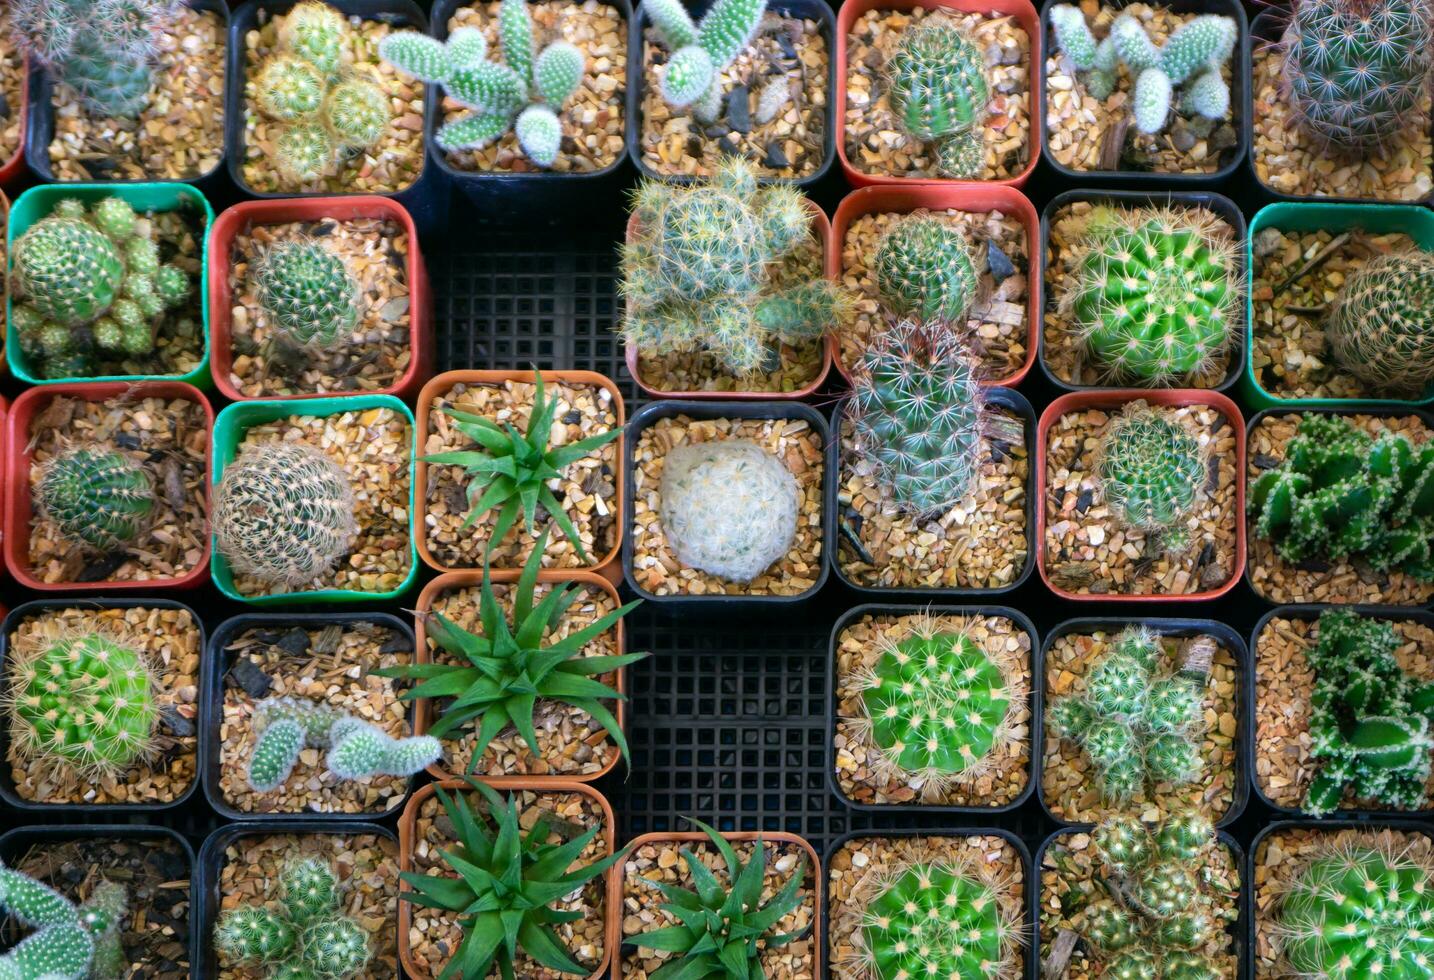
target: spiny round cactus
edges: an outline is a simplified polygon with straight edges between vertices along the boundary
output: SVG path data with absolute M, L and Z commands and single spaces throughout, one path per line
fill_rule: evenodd
M 1112 952 L 1127 948 L 1140 938 L 1141 932 L 1136 918 L 1125 908 L 1108 899 L 1099 899 L 1086 907 L 1083 913 L 1084 926 L 1081 931 L 1086 940 L 1098 950 Z
M 924 320 L 963 321 L 976 295 L 979 279 L 970 249 L 962 231 L 950 222 L 925 212 L 917 212 L 895 221 L 878 245 L 873 263 L 875 283 L 882 301 L 896 316 L 912 316 Z
M 276 120 L 288 122 L 309 117 L 318 111 L 323 103 L 327 87 L 323 74 L 312 64 L 298 57 L 280 56 L 265 60 L 255 80 L 255 96 L 261 112 Z
M 1112 652 L 1101 659 L 1089 675 L 1086 686 L 1087 703 L 1099 715 L 1135 715 L 1145 708 L 1149 669 L 1131 658 Z
M 361 148 L 373 145 L 384 132 L 392 117 L 388 97 L 378 85 L 362 79 L 353 79 L 334 86 L 328 93 L 323 106 L 324 116 L 340 147 Z
M 1207 451 L 1181 421 L 1137 401 L 1110 420 L 1101 439 L 1097 469 L 1102 495 L 1113 516 L 1125 527 L 1150 534 L 1159 533 L 1167 551 L 1177 553 L 1190 546 L 1190 533 L 1185 521 L 1196 508 L 1207 474 Z
M 1093 833 L 1092 840 L 1103 861 L 1121 875 L 1133 875 L 1136 870 L 1148 863 L 1155 852 L 1155 845 L 1149 830 L 1139 818 L 1131 815 L 1115 815 L 1097 825 Z
M 325 76 L 334 76 L 342 65 L 343 45 L 348 32 L 348 26 L 342 13 L 320 0 L 306 0 L 291 9 L 282 19 L 279 29 L 279 45 L 315 68 Z
M 906 865 L 887 883 L 865 910 L 860 935 L 865 961 L 874 980 L 901 980 L 932 977 L 977 978 L 992 980 L 1014 976 L 1013 953 L 1019 941 L 1019 930 L 1002 907 L 996 886 L 961 867 L 935 863 Z
M 265 251 L 253 267 L 253 275 L 261 305 L 283 337 L 298 347 L 313 349 L 330 349 L 348 339 L 359 318 L 361 289 L 343 259 L 319 239 L 296 239 L 279 242 Z
M 337 904 L 337 878 L 331 865 L 326 861 L 316 858 L 308 858 L 294 862 L 284 869 L 279 880 L 281 895 L 289 920 L 295 924 L 302 925 L 328 918 Z
M 985 119 L 990 94 L 982 50 L 963 29 L 950 22 L 932 19 L 904 29 L 896 50 L 888 60 L 885 68 L 888 99 L 901 127 L 916 139 L 938 143 L 979 130 Z M 979 170 L 964 172 L 942 172 L 945 177 L 963 178 L 979 177 Z
M 1190 731 L 1200 723 L 1203 717 L 1202 699 L 1192 684 L 1180 679 L 1168 679 L 1152 683 L 1145 699 L 1145 719 L 1150 731 L 1157 733 L 1181 733 Z
M 275 162 L 281 174 L 298 183 L 307 183 L 318 179 L 331 171 L 335 158 L 335 144 L 328 128 L 319 122 L 302 120 L 282 128 L 275 142 Z
M 359 923 L 341 914 L 336 877 L 331 866 L 321 859 L 309 858 L 294 862 L 281 873 L 278 909 L 255 905 L 240 906 L 225 913 L 216 925 L 214 942 L 223 957 L 237 965 L 267 965 L 269 980 L 349 980 L 359 975 L 370 958 L 369 936 Z
M 288 921 L 277 913 L 261 906 L 243 905 L 227 911 L 220 917 L 215 930 L 215 946 L 227 958 L 235 961 L 274 962 L 288 955 L 297 944 L 297 932 Z
M 123 260 L 113 241 L 94 225 L 80 218 L 54 216 L 36 223 L 14 245 L 13 272 L 18 290 L 41 316 L 67 326 L 86 324 L 104 313 L 119 295 L 125 274 Z
M 302 444 L 280 443 L 248 449 L 226 468 L 216 494 L 213 522 L 216 547 L 236 573 L 248 575 L 271 587 L 300 588 L 327 574 L 351 546 L 356 532 L 349 479 L 340 467 L 321 451 Z
M 323 978 L 339 978 L 353 976 L 366 965 L 370 957 L 369 937 L 366 931 L 354 920 L 340 915 L 308 925 L 301 937 L 304 963 L 314 971 L 315 976 Z
M 1334 357 L 1341 367 L 1379 392 L 1419 396 L 1434 379 L 1434 255 L 1417 249 L 1375 257 L 1347 278 L 1329 311 L 1325 324 L 1325 334 Z
M 43 517 L 57 525 L 63 537 L 106 553 L 121 550 L 136 541 L 154 510 L 155 496 L 150 477 L 141 466 L 125 454 L 104 449 L 80 447 L 60 453 L 44 466 L 35 489 L 35 501 Z
M 1158 827 L 1154 839 L 1159 852 L 1177 860 L 1193 860 L 1215 836 L 1215 830 L 1208 817 L 1194 810 L 1169 815 Z

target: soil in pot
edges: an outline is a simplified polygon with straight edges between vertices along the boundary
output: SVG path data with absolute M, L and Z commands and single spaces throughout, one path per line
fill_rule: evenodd
M 649 24 L 644 31 L 642 94 L 640 110 L 642 162 L 660 175 L 709 175 L 724 155 L 747 156 L 757 163 L 762 176 L 798 179 L 817 173 L 823 162 L 830 59 L 831 55 L 821 22 L 815 19 L 789 18 L 770 11 L 764 17 L 754 39 L 716 79 L 722 94 L 722 112 L 714 123 L 705 127 L 694 118 L 690 107 L 675 109 L 665 102 L 659 90 L 659 67 L 664 69 L 671 52 L 658 42 L 656 32 Z M 787 83 L 788 100 L 768 121 L 758 121 L 759 97 L 768 86 L 778 86 Z
M 1319 766 L 1313 757 L 1310 729 L 1311 700 L 1317 677 L 1305 654 L 1319 642 L 1318 618 L 1272 617 L 1255 639 L 1256 726 L 1253 778 L 1261 792 L 1275 805 L 1303 810 L 1310 785 Z M 1400 645 L 1395 655 L 1401 669 L 1423 683 L 1434 682 L 1434 627 L 1410 620 L 1390 622 Z M 1375 810 L 1400 809 L 1380 801 L 1350 799 L 1348 792 L 1342 807 Z M 1434 792 L 1434 775 L 1430 776 L 1426 792 Z
M 1028 323 L 1029 257 L 1026 253 L 1027 231 L 1017 216 L 996 211 L 970 212 L 951 209 L 943 211 L 916 211 L 916 215 L 934 215 L 961 230 L 970 246 L 979 277 L 976 300 L 967 313 L 964 336 L 971 354 L 977 359 L 979 378 L 995 381 L 1011 377 L 1025 362 L 1031 330 Z M 837 326 L 840 362 L 849 370 L 860 361 L 873 334 L 882 328 L 884 314 L 872 266 L 880 241 L 891 227 L 907 217 L 903 214 L 885 212 L 861 215 L 850 222 L 842 248 L 842 282 L 853 298 L 853 317 Z
M 28 473 L 33 512 L 28 530 L 29 573 L 44 583 L 155 581 L 183 578 L 206 560 L 206 463 L 209 444 L 208 420 L 203 405 L 191 400 L 152 396 L 135 399 L 124 394 L 99 402 L 64 396 L 54 397 L 32 420 L 29 435 L 33 454 Z M 116 454 L 143 472 L 153 490 L 152 505 L 133 540 L 120 547 L 99 546 L 79 538 L 37 506 L 40 486 L 52 462 L 67 459 L 70 450 Z
M 1398 570 L 1385 573 L 1375 571 L 1361 557 L 1338 561 L 1307 561 L 1295 565 L 1279 557 L 1270 541 L 1252 533 L 1249 537 L 1249 581 L 1256 592 L 1272 603 L 1344 603 L 1422 605 L 1434 598 L 1434 582 L 1422 582 Z M 1249 481 L 1284 461 L 1288 442 L 1296 434 L 1301 414 L 1265 415 L 1252 428 L 1247 442 Z M 1357 428 L 1375 436 L 1384 430 L 1404 435 L 1416 447 L 1428 442 L 1434 434 L 1419 416 L 1377 416 L 1358 414 L 1344 416 Z
M 96 634 L 138 653 L 150 670 L 152 695 L 158 710 L 158 720 L 151 733 L 151 749 L 120 772 L 91 775 L 22 750 L 14 711 L 7 711 L 7 725 L 11 728 L 6 754 L 16 794 L 29 802 L 49 804 L 164 804 L 184 795 L 196 778 L 198 741 L 196 731 L 198 669 L 202 642 L 201 628 L 186 608 L 142 607 L 124 608 L 50 608 L 24 618 L 8 638 L 6 687 L 15 697 L 21 692 L 15 671 L 21 663 L 32 663 L 62 640 Z
M 545 0 L 527 5 L 538 38 L 537 51 L 550 41 L 562 40 L 574 44 L 586 57 L 587 68 L 575 93 L 558 114 L 564 135 L 563 148 L 548 171 L 556 173 L 591 173 L 612 166 L 625 152 L 624 122 L 628 26 L 619 8 L 594 0 L 573 3 L 566 0 Z M 527 172 L 536 169 L 519 147 L 515 133 L 510 129 L 497 141 L 481 149 L 445 152 L 445 159 L 455 170 L 477 172 Z M 500 1 L 480 1 L 458 7 L 448 21 L 448 33 L 462 27 L 475 27 L 485 32 L 491 53 L 502 51 L 497 26 Z M 443 98 L 441 123 L 449 123 L 470 111 L 450 97 Z
M 399 701 L 400 683 L 376 675 L 375 670 L 412 662 L 412 643 L 403 633 L 375 623 L 352 622 L 311 629 L 254 627 L 239 634 L 224 650 L 236 658 L 224 677 L 222 716 L 219 726 L 219 785 L 227 805 L 246 813 L 384 813 L 396 806 L 408 792 L 408 778 L 383 775 L 354 780 L 341 780 L 328 769 L 321 749 L 305 748 L 288 779 L 276 791 L 255 793 L 246 775 L 256 740 L 253 718 L 257 703 L 267 698 L 293 698 L 324 705 L 379 727 L 395 739 L 410 735 L 406 705 Z
M 0 118 L 0 163 L 5 163 L 21 151 L 21 135 L 26 107 L 23 100 L 26 70 L 26 64 L 13 41 L 8 5 L 0 6 L 0 96 L 4 103 Z
M 1116 804 L 1103 800 L 1092 760 L 1076 740 L 1056 737 L 1048 721 L 1043 741 L 1041 790 L 1046 806 L 1056 818 L 1071 823 L 1094 823 L 1115 812 L 1136 812 L 1151 821 L 1194 807 L 1213 822 L 1220 820 L 1235 802 L 1240 774 L 1237 768 L 1238 705 L 1242 697 L 1240 669 L 1233 653 L 1209 635 L 1197 639 L 1213 647 L 1209 674 L 1203 689 L 1203 730 L 1198 733 L 1201 769 L 1194 781 L 1177 786 L 1167 782 L 1152 783 L 1148 778 L 1127 803 Z M 1050 712 L 1053 701 L 1084 693 L 1092 668 L 1107 653 L 1117 634 L 1103 630 L 1090 633 L 1067 633 L 1051 643 L 1045 657 L 1044 710 Z M 1162 671 L 1179 671 L 1192 647 L 1192 639 L 1167 637 L 1160 640 L 1164 662 L 1156 666 Z
M 1015 177 L 1026 167 L 1031 155 L 1030 140 L 1033 114 L 1029 93 L 1031 40 L 1015 16 L 953 10 L 934 12 L 918 6 L 909 10 L 873 9 L 858 16 L 847 39 L 847 100 L 845 108 L 845 153 L 852 166 L 861 173 L 917 179 L 941 178 L 931 144 L 906 135 L 889 103 L 883 69 L 908 27 L 929 18 L 943 20 L 962 29 L 985 55 L 986 78 L 990 93 L 983 129 L 986 157 L 984 170 L 975 180 L 1003 180 Z
M 935 864 L 956 869 L 993 889 L 998 897 L 1001 920 L 1020 934 L 1026 932 L 1025 870 L 1019 849 L 1002 836 L 975 834 L 967 836 L 880 836 L 860 837 L 847 841 L 830 856 L 827 869 L 828 941 L 831 975 L 853 980 L 873 980 L 876 976 L 867 964 L 861 935 L 871 902 L 882 894 L 882 886 L 913 865 Z M 1017 942 L 1001 976 L 1024 977 L 1026 949 L 1024 942 Z
M 120 923 L 120 942 L 125 954 L 124 980 L 187 980 L 190 976 L 189 932 L 191 915 L 190 894 L 191 858 L 175 840 L 162 836 L 134 838 L 57 840 L 34 843 L 9 866 L 55 888 L 74 902 L 88 901 L 97 885 L 106 880 L 125 886 L 129 908 Z M 32 930 L 20 928 L 13 918 L 7 918 L 3 930 L 7 947 Z
M 317 833 L 296 835 L 245 834 L 231 841 L 225 850 L 218 877 L 219 914 L 244 905 L 278 906 L 277 882 L 282 872 L 291 864 L 307 858 L 318 858 L 330 864 L 338 879 L 341 912 L 358 923 L 369 934 L 372 956 L 364 971 L 365 980 L 393 980 L 399 976 L 396 921 L 399 889 L 398 842 L 380 834 Z M 264 980 L 270 967 L 226 965 L 220 962 L 217 980 Z
M 835 654 L 836 708 L 834 743 L 837 782 L 843 795 L 860 804 L 927 804 L 969 807 L 1003 807 L 1018 800 L 1031 777 L 1031 755 L 1029 692 L 1031 688 L 1032 653 L 1030 633 L 1004 616 L 939 616 L 919 615 L 865 615 L 848 625 L 837 638 Z M 981 762 L 969 769 L 970 777 L 944 784 L 896 767 L 873 741 L 862 692 L 870 685 L 864 682 L 889 647 L 916 631 L 958 633 L 968 636 L 1001 671 L 1009 703 L 1003 724 L 1004 732 Z
M 578 920 L 553 927 L 558 939 L 578 963 L 593 971 L 604 957 L 607 921 L 607 878 L 604 874 L 550 905 L 558 911 L 580 913 Z M 526 831 L 545 813 L 550 827 L 549 844 L 562 844 L 603 823 L 603 811 L 597 801 L 581 793 L 515 791 L 520 812 L 519 821 Z M 407 941 L 414 966 L 431 978 L 438 977 L 463 939 L 456 914 L 413 905 Z M 440 856 L 442 850 L 452 848 L 457 838 L 437 796 L 428 796 L 419 803 L 415 821 L 412 867 L 414 873 L 457 877 Z M 570 976 L 540 965 L 521 949 L 514 961 L 516 975 L 527 980 L 558 980 Z M 572 868 L 590 865 L 608 855 L 605 833 L 600 831 L 574 861 Z M 468 792 L 469 804 L 486 814 L 486 805 L 477 794 Z M 486 980 L 497 980 L 500 972 L 495 964 Z
M 655 841 L 635 849 L 622 862 L 622 932 L 621 969 L 614 973 L 615 980 L 645 980 L 672 958 L 670 954 L 632 948 L 632 941 L 639 934 L 678 924 L 676 919 L 660 908 L 666 901 L 656 887 L 637 882 L 638 877 L 695 890 L 689 869 L 680 852 L 691 852 L 714 876 L 723 889 L 732 887 L 722 855 L 708 842 Z M 800 866 L 802 870 L 801 904 L 769 929 L 774 934 L 807 933 L 787 944 L 764 950 L 759 963 L 769 980 L 815 980 L 815 954 L 818 945 L 815 889 L 822 886 L 808 860 L 806 850 L 796 843 L 764 840 L 766 867 L 759 906 L 770 902 Z M 756 842 L 732 842 L 733 851 L 744 865 L 755 856 Z
M 236 390 L 255 398 L 304 394 L 374 392 L 395 386 L 408 369 L 412 356 L 410 290 L 406 270 L 412 244 L 398 222 L 380 218 L 325 219 L 246 227 L 235 236 L 227 259 L 233 303 L 230 313 L 232 356 L 230 381 Z M 358 287 L 359 318 L 345 338 L 334 345 L 312 350 L 288 341 L 263 303 L 255 270 L 268 250 L 282 243 L 319 240 L 340 260 Z
M 697 419 L 682 415 L 657 419 L 638 434 L 634 450 L 633 487 L 634 503 L 632 572 L 636 582 L 655 595 L 798 595 L 814 587 L 822 571 L 822 528 L 823 440 L 806 419 L 731 418 Z M 794 537 L 789 552 L 748 583 L 738 583 L 683 564 L 669 544 L 659 516 L 662 476 L 668 451 L 684 443 L 741 440 L 754 443 L 780 460 L 795 479 L 800 496 Z
M 494 568 L 518 568 L 530 554 L 537 538 L 520 519 L 497 543 L 490 540 L 498 509 L 488 510 L 467 527 L 463 525 L 476 499 L 469 500 L 462 467 L 429 464 L 424 492 L 426 504 L 424 533 L 431 556 L 444 567 L 482 568 L 486 556 Z M 546 568 L 573 568 L 592 565 L 613 549 L 620 531 L 616 481 L 619 441 L 610 441 L 568 466 L 554 491 L 579 535 L 586 559 L 545 514 L 534 525 L 537 536 L 549 529 L 544 560 Z M 526 433 L 537 389 L 531 379 L 496 383 L 457 383 L 434 399 L 429 411 L 422 455 L 474 449 L 474 442 L 454 426 L 445 408 L 513 426 L 516 431 Z M 617 425 L 617 414 L 610 390 L 594 385 L 545 380 L 545 400 L 557 400 L 549 446 L 554 448 L 607 432 Z

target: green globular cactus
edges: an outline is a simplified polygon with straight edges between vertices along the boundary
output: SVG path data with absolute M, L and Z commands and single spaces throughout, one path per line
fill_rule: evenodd
M 247 449 L 225 469 L 216 493 L 212 519 L 216 547 L 236 573 L 250 575 L 267 586 L 298 589 L 329 573 L 352 545 L 356 532 L 349 479 L 342 469 L 320 450 L 303 444 L 281 443 Z
M 237 961 L 272 962 L 288 955 L 296 943 L 297 933 L 287 920 L 277 913 L 261 906 L 240 906 L 223 914 L 217 922 L 214 939 L 216 947 L 225 958 Z
M 416 736 L 396 740 L 372 724 L 351 725 L 341 737 L 332 738 L 327 763 L 330 770 L 341 779 L 357 779 L 380 775 L 408 777 L 421 771 L 441 757 L 443 748 L 437 739 L 429 736 Z
M 289 921 L 296 926 L 304 926 L 325 919 L 337 906 L 337 878 L 331 866 L 325 861 L 315 858 L 309 858 L 289 864 L 280 876 L 281 899 L 287 912 Z
M 103 880 L 96 884 L 87 903 L 78 907 L 54 889 L 20 872 L 0 865 L 0 907 L 22 926 L 34 930 L 0 956 L 0 976 L 9 980 L 117 980 L 126 966 L 121 955 L 117 967 L 115 956 L 118 943 L 118 926 L 127 909 L 127 893 L 123 886 Z
M 984 166 L 984 152 L 972 154 L 969 145 L 974 138 L 979 148 L 990 95 L 982 50 L 964 30 L 949 21 L 922 22 L 904 30 L 895 51 L 886 63 L 885 76 L 889 102 L 903 130 L 911 137 L 935 145 L 942 166 L 941 176 L 959 179 L 978 179 Z M 940 148 L 949 141 L 964 141 L 967 145 L 965 152 L 946 155 Z M 962 166 L 958 172 L 950 166 Z
M 962 231 L 951 223 L 926 212 L 916 212 L 896 221 L 879 241 L 872 266 L 878 294 L 888 309 L 898 317 L 911 316 L 926 320 L 963 321 L 976 296 L 979 279 L 971 250 Z
M 391 114 L 388 97 L 377 84 L 360 79 L 341 82 L 329 90 L 323 106 L 324 118 L 339 147 L 360 149 L 376 143 L 390 122 Z
M 1380 393 L 1419 397 L 1434 381 L 1434 256 L 1419 249 L 1378 256 L 1347 277 L 1328 313 L 1324 332 L 1336 363 Z
M 218 920 L 213 937 L 215 947 L 228 964 L 265 967 L 266 980 L 351 980 L 362 975 L 371 957 L 370 937 L 359 923 L 342 914 L 336 873 L 326 861 L 309 857 L 292 862 L 280 875 L 276 908 L 260 905 L 242 905 L 226 911 Z
M 692 106 L 700 122 L 712 122 L 721 100 L 720 75 L 752 41 L 761 25 L 767 0 L 715 0 L 700 23 L 694 23 L 679 0 L 662 0 L 645 7 L 657 38 L 670 53 L 659 81 L 659 89 L 665 101 L 679 109 Z
M 326 175 L 331 171 L 334 161 L 335 144 L 329 129 L 320 122 L 309 120 L 300 120 L 282 129 L 275 140 L 274 159 L 279 172 L 286 178 L 297 183 L 308 183 Z
M 256 79 L 255 87 L 258 106 L 263 113 L 278 121 L 289 122 L 309 117 L 318 111 L 324 101 L 327 85 L 324 75 L 310 63 L 300 58 L 280 56 L 263 63 Z
M 65 538 L 104 553 L 121 551 L 136 541 L 155 508 L 155 495 L 151 478 L 142 466 L 123 453 L 79 446 L 61 453 L 44 465 L 34 492 L 35 502 L 42 516 L 56 525 Z
M 1096 471 L 1103 499 L 1114 517 L 1123 527 L 1150 535 L 1158 534 L 1165 551 L 1178 554 L 1191 546 L 1188 521 L 1198 505 L 1207 476 L 1207 450 L 1183 423 L 1141 402 L 1133 402 L 1110 420 L 1100 441 Z
M 301 935 L 302 962 L 318 979 L 355 977 L 368 963 L 371 953 L 368 933 L 354 920 L 340 915 L 308 925 Z
M 279 242 L 264 252 L 253 265 L 252 272 L 260 304 L 281 336 L 295 347 L 317 350 L 329 350 L 348 339 L 359 319 L 362 293 L 358 282 L 341 257 L 319 239 L 297 239 Z
M 1310 413 L 1301 417 L 1296 435 L 1288 441 L 1284 462 L 1265 471 L 1250 486 L 1247 504 L 1255 537 L 1269 542 L 1282 560 L 1295 563 L 1311 560 L 1338 561 L 1361 557 L 1379 572 L 1400 571 L 1418 581 L 1434 582 L 1434 441 L 1415 446 L 1406 437 L 1385 431 L 1376 438 L 1357 428 L 1346 417 Z
M 279 46 L 312 66 L 326 78 L 336 76 L 342 64 L 343 49 L 349 29 L 342 13 L 320 0 L 305 0 L 294 7 L 285 15 L 279 30 Z

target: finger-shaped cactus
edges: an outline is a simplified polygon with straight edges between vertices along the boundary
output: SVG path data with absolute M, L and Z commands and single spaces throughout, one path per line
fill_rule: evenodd
M 698 29 L 681 0 L 649 0 L 644 6 L 644 10 L 663 43 L 669 50 L 674 51 L 697 43 Z
M 532 80 L 535 51 L 532 20 L 528 11 L 526 0 L 500 0 L 498 33 L 504 61 L 526 83 Z
M 403 72 L 429 84 L 446 84 L 459 65 L 455 63 L 450 40 L 448 44 L 417 31 L 397 31 L 386 35 L 379 43 L 379 53 L 382 58 Z M 486 55 L 487 45 L 482 32 L 478 30 L 477 37 L 484 40 L 477 47 L 477 58 L 466 57 L 462 67 L 475 67 Z M 473 49 L 467 49 L 465 55 L 471 56 Z
M 407 777 L 418 773 L 441 757 L 443 748 L 437 739 L 426 736 L 415 736 L 403 739 L 395 739 L 371 724 L 362 723 L 351 728 L 341 737 L 335 737 L 327 757 L 328 768 L 338 777 L 344 779 L 359 779 L 381 774 Z
M 1077 70 L 1088 71 L 1095 67 L 1097 43 L 1088 26 L 1083 12 L 1076 6 L 1069 4 L 1059 4 L 1052 7 L 1049 14 L 1058 50 L 1068 55 Z
M 1325 334 L 1337 364 L 1379 392 L 1418 396 L 1434 381 L 1434 254 L 1415 249 L 1374 257 L 1357 271 L 1347 276 L 1325 320 Z
M 251 789 L 258 793 L 269 793 L 285 783 L 292 772 L 305 742 L 303 730 L 297 722 L 286 719 L 271 723 L 259 733 L 250 758 L 247 777 Z
M 1112 24 L 1109 35 L 1120 61 L 1126 65 L 1135 77 L 1147 70 L 1160 67 L 1161 57 L 1160 49 L 1151 39 L 1138 18 L 1132 13 L 1122 13 Z
M 1180 112 L 1185 115 L 1200 116 L 1209 119 L 1223 119 L 1229 113 L 1231 96 L 1229 86 L 1218 70 L 1209 70 L 1199 75 L 1184 88 L 1181 97 Z
M 693 107 L 698 118 L 715 118 L 714 106 L 721 103 L 716 77 L 751 43 L 762 21 L 767 0 L 715 0 L 699 24 L 694 24 L 678 0 L 662 0 L 645 6 L 659 39 L 669 48 L 670 56 L 659 80 L 659 89 L 664 99 L 677 108 Z
M 446 151 L 482 148 L 501 137 L 509 128 L 509 119 L 504 114 L 485 114 L 471 113 L 445 124 L 435 133 L 435 143 Z
M 1102 495 L 1113 516 L 1124 527 L 1148 533 L 1160 532 L 1166 550 L 1177 553 L 1190 545 L 1187 517 L 1196 509 L 1207 474 L 1207 450 L 1182 422 L 1142 403 L 1132 403 L 1109 422 L 1100 442 L 1097 472 Z
M 701 99 L 713 86 L 717 68 L 708 52 L 699 46 L 693 45 L 676 51 L 669 59 L 659 82 L 660 91 L 665 101 L 676 108 L 686 107 Z
M 260 304 L 280 334 L 296 347 L 329 351 L 348 338 L 359 318 L 361 289 L 343 259 L 319 239 L 296 239 L 279 242 L 267 249 L 251 267 Z
M 962 231 L 951 223 L 928 213 L 917 212 L 894 222 L 878 244 L 873 262 L 873 271 L 878 293 L 891 312 L 898 316 L 911 316 L 925 320 L 963 321 L 976 295 L 979 280 L 971 250 Z
M 1183 24 L 1169 37 L 1160 51 L 1160 65 L 1172 84 L 1179 85 L 1206 68 L 1217 68 L 1231 57 L 1238 35 L 1238 28 L 1233 18 L 1218 15 L 1207 14 L 1197 16 Z
M 96 448 L 79 447 L 61 453 L 44 465 L 34 491 L 34 499 L 42 516 L 55 524 L 66 539 L 105 552 L 119 551 L 134 543 L 147 523 L 155 507 L 154 485 L 145 469 L 125 454 Z
M 1137 76 L 1132 99 L 1132 117 L 1138 130 L 1147 135 L 1157 134 L 1164 129 L 1171 109 L 1173 90 L 1169 77 L 1160 67 L 1147 68 Z
M 1019 926 L 1002 906 L 997 884 L 972 871 L 953 865 L 926 863 L 905 866 L 880 886 L 880 891 L 865 909 L 859 940 L 870 975 L 878 980 L 933 977 L 980 978 L 999 980 L 1016 976 L 1015 950 L 1019 943 Z

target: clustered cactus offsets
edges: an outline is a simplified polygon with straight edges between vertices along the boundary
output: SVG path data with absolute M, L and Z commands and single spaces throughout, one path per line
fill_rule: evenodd
M 1375 257 L 1346 279 L 1325 319 L 1325 335 L 1334 358 L 1342 368 L 1378 392 L 1418 398 L 1434 380 L 1434 255 L 1418 249 Z
M 309 858 L 292 862 L 279 876 L 279 894 L 272 903 L 234 906 L 221 915 L 215 927 L 213 941 L 223 960 L 229 964 L 262 967 L 268 980 L 348 980 L 362 976 L 371 956 L 371 937 L 358 921 L 343 914 L 339 880 L 333 868 L 325 859 Z
M 156 500 L 152 479 L 142 464 L 122 452 L 89 447 L 75 447 L 58 454 L 39 470 L 39 480 L 34 489 L 34 499 L 41 517 L 55 524 L 66 540 L 101 553 L 121 551 L 137 542 L 155 508 Z
M 0 976 L 10 980 L 121 980 L 128 976 L 128 964 L 120 939 L 120 925 L 128 910 L 128 895 L 124 886 L 104 879 L 92 888 L 90 900 L 78 906 L 52 888 L 13 869 L 0 865 L 0 908 L 31 933 L 0 955 Z
M 360 317 L 362 294 L 360 285 L 342 257 L 320 239 L 290 239 L 275 244 L 264 251 L 251 268 L 260 304 L 278 335 L 288 346 L 316 352 L 332 350 L 348 341 Z
M 15 300 L 10 318 L 25 354 L 38 360 L 39 374 L 47 379 L 91 375 L 105 362 L 141 358 L 154 352 L 156 335 L 167 311 L 178 307 L 189 295 L 192 277 L 177 265 L 161 262 L 161 249 L 153 217 L 139 214 L 120 196 L 99 199 L 91 209 L 77 197 L 59 200 L 51 214 L 37 221 L 13 245 L 11 283 Z
M 669 53 L 665 68 L 660 73 L 659 88 L 664 101 L 679 109 L 691 106 L 695 118 L 706 125 L 719 117 L 722 99 L 720 75 L 754 39 L 762 23 L 767 0 L 715 0 L 699 24 L 693 21 L 681 0 L 656 0 L 643 5 L 654 31 Z
M 899 125 L 908 135 L 931 146 L 939 176 L 958 179 L 977 179 L 983 174 L 986 162 L 984 127 L 990 95 L 983 50 L 963 28 L 943 18 L 928 19 L 905 29 L 884 68 L 887 97 Z
M 1142 402 L 1132 402 L 1108 422 L 1099 444 L 1096 474 L 1104 502 L 1119 525 L 1158 540 L 1157 550 L 1178 555 L 1190 549 L 1193 543 L 1191 523 L 1203 497 L 1208 471 L 1208 448 L 1183 421 L 1168 413 Z

